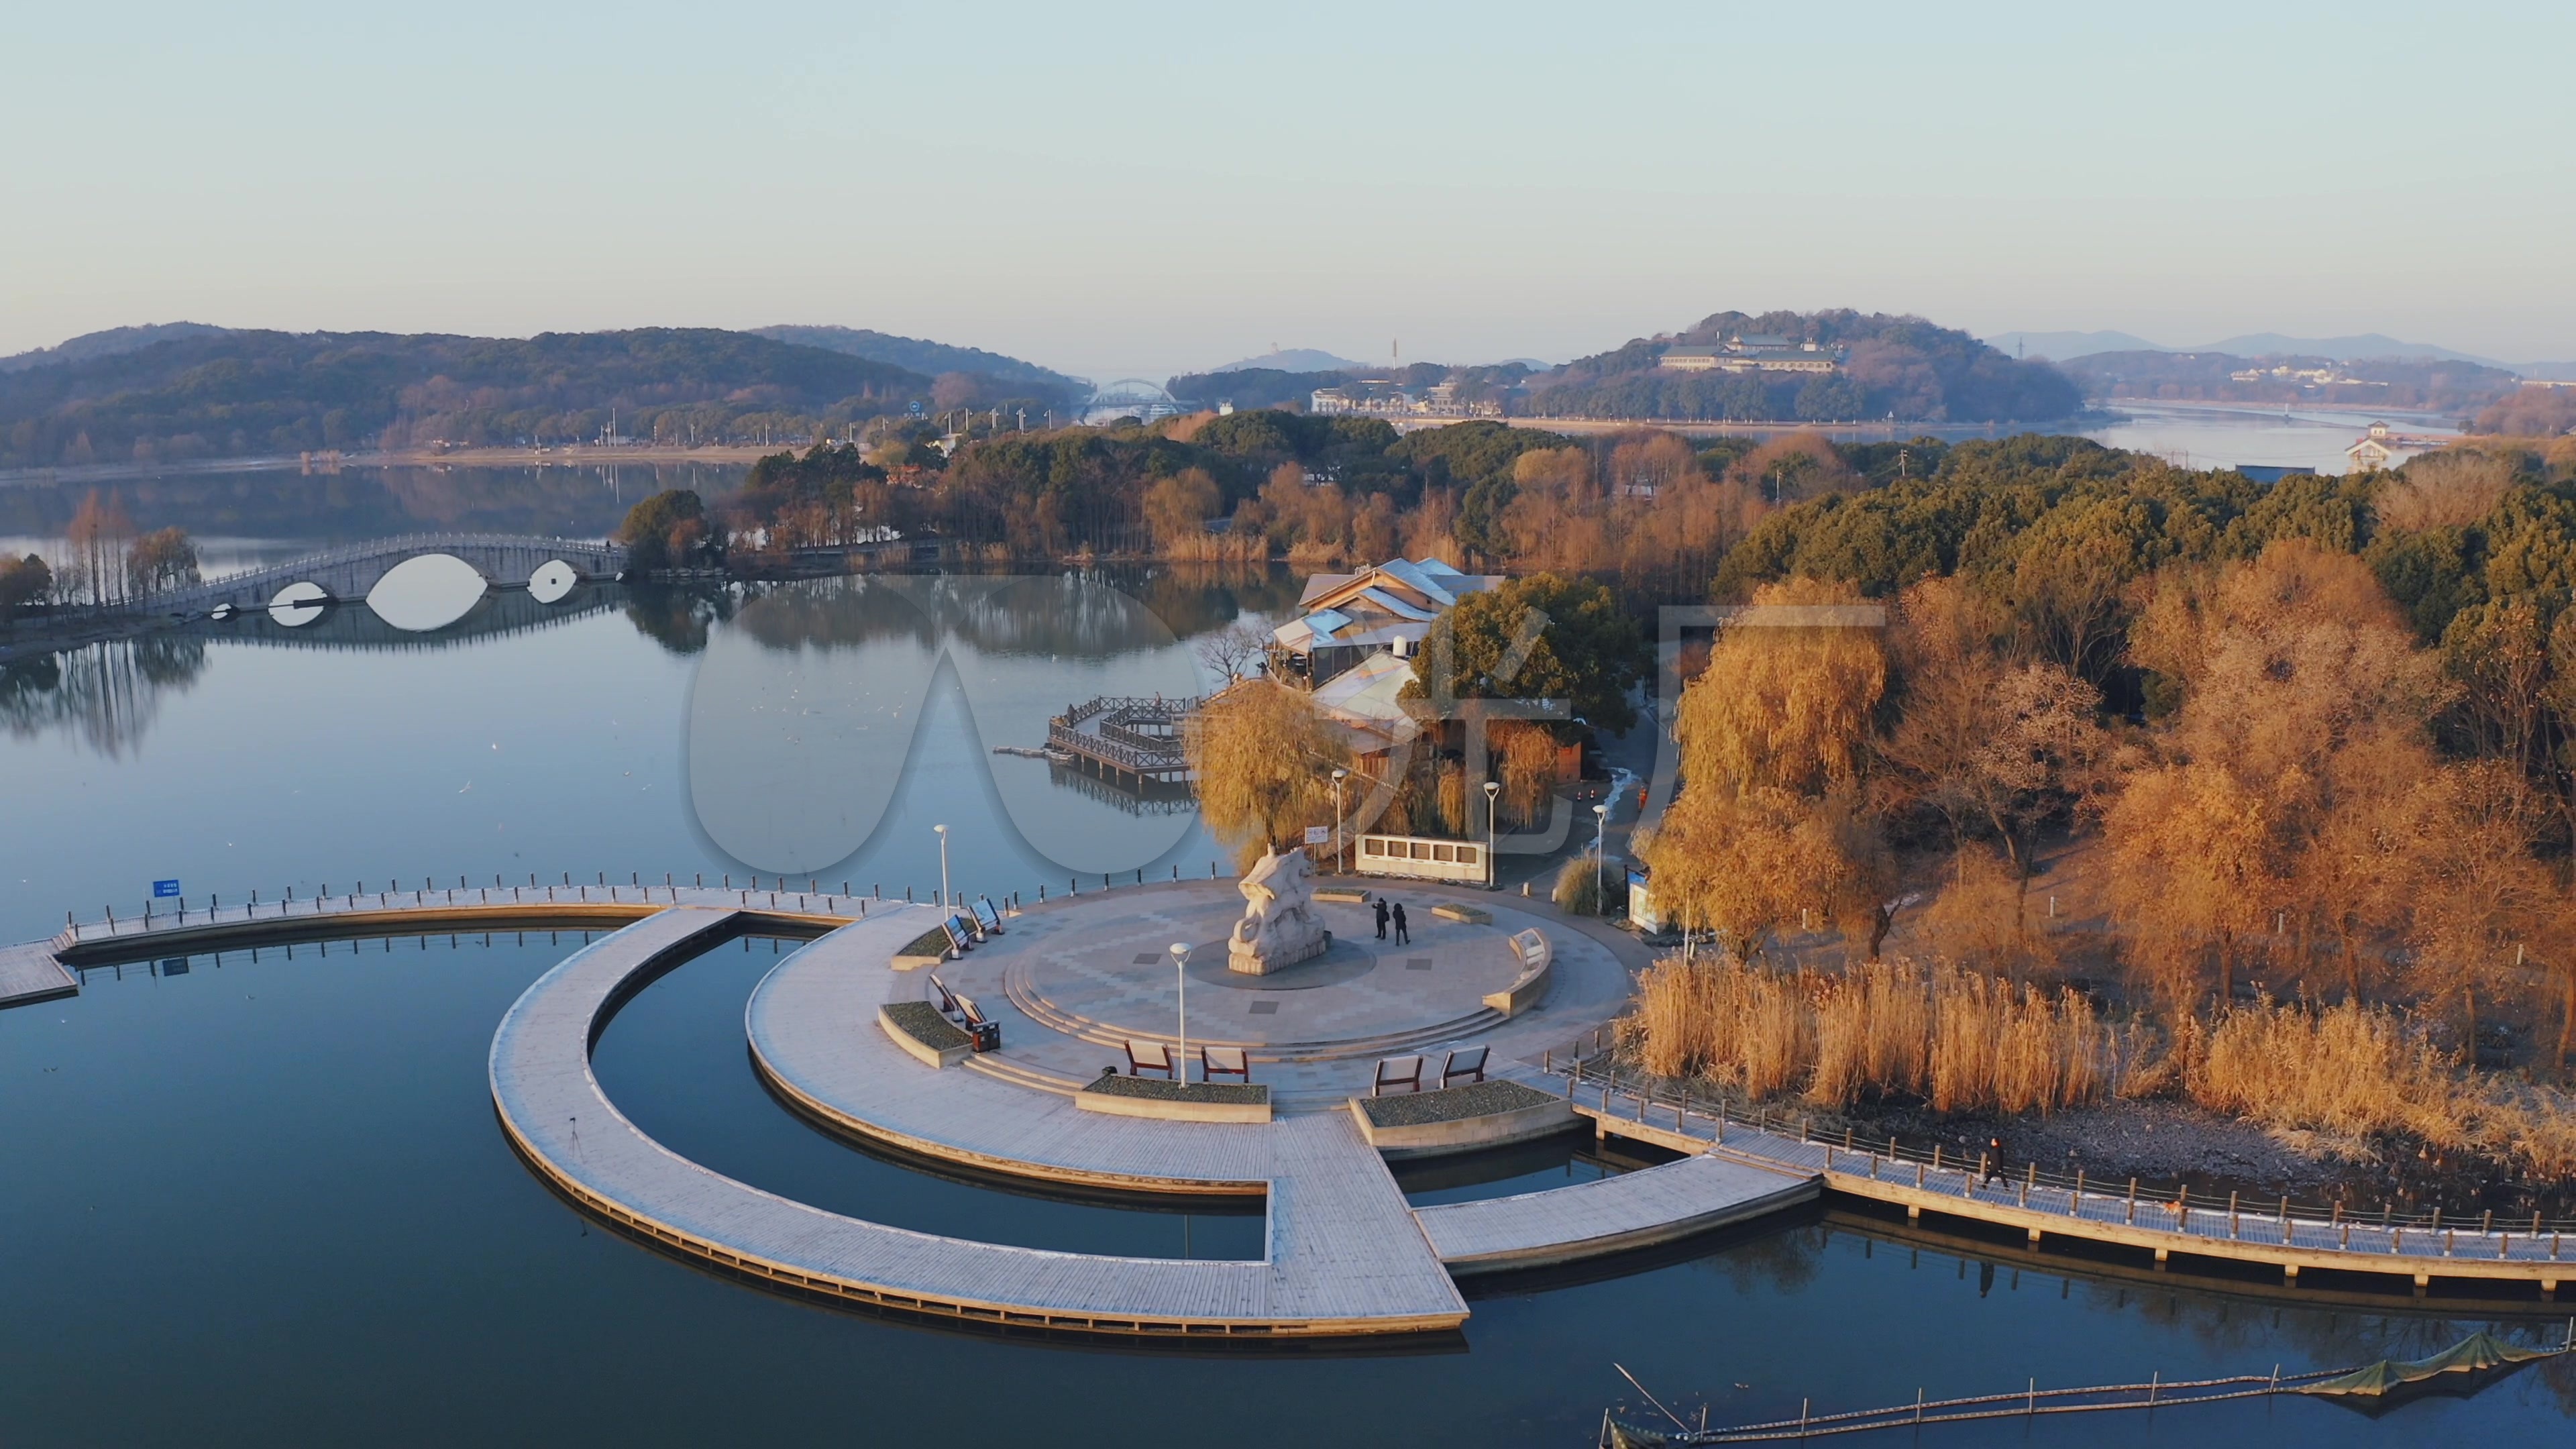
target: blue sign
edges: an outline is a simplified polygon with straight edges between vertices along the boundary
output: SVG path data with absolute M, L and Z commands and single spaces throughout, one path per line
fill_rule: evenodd
M 153 881 L 152 891 L 154 898 L 168 898 L 180 896 L 181 891 L 181 882 L 175 879 Z

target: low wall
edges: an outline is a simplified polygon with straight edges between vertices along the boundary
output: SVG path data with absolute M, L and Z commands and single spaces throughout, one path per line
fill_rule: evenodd
M 1087 1090 L 1073 1094 L 1078 1109 L 1106 1114 L 1177 1121 L 1221 1123 L 1269 1123 L 1273 1118 L 1272 1104 L 1265 1098 L 1257 1102 L 1218 1101 L 1124 1095 Z
M 1461 1118 L 1408 1124 L 1380 1125 L 1371 1119 L 1363 1098 L 1353 1098 L 1349 1104 L 1364 1138 L 1386 1158 L 1396 1160 L 1468 1152 L 1540 1138 L 1571 1128 L 1582 1120 L 1568 1101 L 1547 1099 L 1508 1110 Z

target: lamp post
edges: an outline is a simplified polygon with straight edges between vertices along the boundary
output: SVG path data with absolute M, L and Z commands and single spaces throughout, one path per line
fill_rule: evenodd
M 1606 802 L 1593 807 L 1597 822 L 1596 849 L 1596 914 L 1606 915 L 1606 899 L 1604 881 L 1604 873 L 1606 866 L 1606 826 L 1611 807 Z
M 1483 783 L 1483 790 L 1487 804 L 1488 842 L 1485 860 L 1488 888 L 1498 888 L 1499 883 L 1494 852 L 1496 833 L 1496 803 L 1501 786 L 1498 781 L 1488 780 Z
M 1174 942 L 1168 948 L 1175 961 L 1178 990 L 1179 1021 L 1178 1044 L 1175 1059 L 1176 1076 L 1183 1087 L 1187 1085 L 1186 1050 L 1186 968 L 1191 948 L 1185 943 Z
M 939 838 L 942 889 L 941 902 L 944 917 L 948 911 L 950 891 L 948 859 L 948 840 L 949 826 L 937 823 L 933 828 Z
M 1344 768 L 1335 768 L 1331 773 L 1335 796 L 1334 840 L 1336 857 L 1336 873 L 1347 873 L 1347 864 L 1343 839 L 1343 787 L 1349 772 Z

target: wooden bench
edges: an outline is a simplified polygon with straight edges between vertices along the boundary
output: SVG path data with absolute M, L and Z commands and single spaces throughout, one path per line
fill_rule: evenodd
M 958 1024 L 969 1033 L 975 1052 L 996 1051 L 1001 1043 L 999 1024 L 984 1016 L 972 998 L 958 993 L 952 997 L 958 1009 Z
M 1384 1059 L 1377 1061 L 1371 1096 L 1379 1096 L 1386 1087 L 1403 1086 L 1416 1093 L 1421 1090 L 1425 1058 L 1419 1055 Z
M 1445 1090 L 1456 1081 L 1471 1078 L 1478 1083 L 1484 1081 L 1489 1048 L 1485 1045 L 1449 1049 L 1440 1076 L 1440 1087 Z
M 1202 1081 L 1212 1082 L 1219 1076 L 1233 1076 L 1239 1078 L 1248 1085 L 1250 1081 L 1248 1055 L 1246 1049 L 1235 1047 L 1211 1047 L 1203 1045 L 1200 1051 L 1202 1062 Z
M 1004 933 L 998 910 L 988 898 L 982 898 L 971 908 L 980 933 L 989 937 Z
M 938 1006 L 943 1015 L 954 1018 L 960 1014 L 959 998 L 945 984 L 935 971 L 927 978 L 938 995 Z
M 1124 1043 L 1129 1075 L 1137 1076 L 1147 1071 L 1160 1072 L 1170 1079 L 1177 1081 L 1177 1063 L 1171 1048 L 1165 1044 L 1157 1041 L 1140 1042 L 1128 1038 Z
M 1529 1009 L 1543 996 L 1552 965 L 1552 946 L 1539 930 L 1531 927 L 1510 937 L 1510 945 L 1521 969 L 1515 980 L 1505 989 L 1483 996 L 1482 1003 L 1488 1008 L 1500 1012 L 1507 1018 Z

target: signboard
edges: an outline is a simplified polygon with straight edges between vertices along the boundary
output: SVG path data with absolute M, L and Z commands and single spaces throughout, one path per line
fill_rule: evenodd
M 1332 832 L 1330 826 L 1310 826 L 1305 828 L 1304 843 L 1308 845 L 1329 845 L 1332 839 Z
M 181 892 L 181 882 L 176 879 L 155 880 L 152 884 L 152 893 L 155 898 L 169 898 L 178 897 Z

